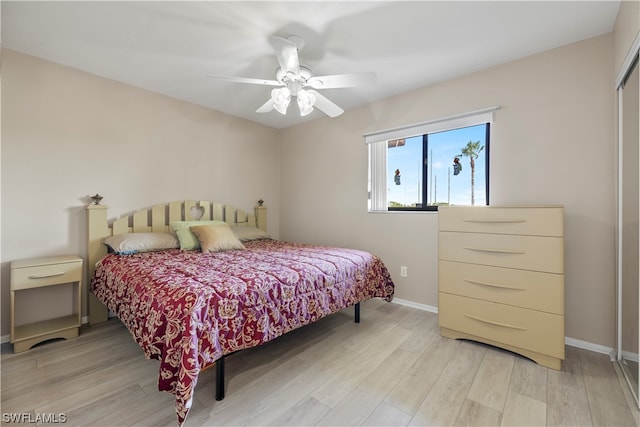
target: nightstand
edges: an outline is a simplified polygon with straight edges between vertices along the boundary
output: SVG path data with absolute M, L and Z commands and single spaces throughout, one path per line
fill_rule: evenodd
M 54 256 L 13 261 L 11 265 L 11 278 L 10 285 L 11 307 L 11 343 L 13 343 L 14 353 L 22 352 L 43 341 L 56 338 L 70 339 L 78 336 L 81 323 L 81 296 L 82 268 L 83 260 L 76 256 Z M 65 316 L 15 326 L 15 317 L 16 301 L 20 296 L 21 291 L 38 288 L 49 287 L 68 284 L 73 284 L 75 296 L 73 313 Z

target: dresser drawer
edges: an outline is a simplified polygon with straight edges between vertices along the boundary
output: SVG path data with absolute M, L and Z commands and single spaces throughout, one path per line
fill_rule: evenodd
M 531 236 L 469 233 L 456 232 L 439 232 L 439 258 L 443 260 L 463 262 L 486 265 L 564 274 L 563 254 L 564 250 L 562 238 Z
M 11 291 L 34 288 L 64 283 L 80 282 L 82 278 L 82 260 L 72 262 L 58 263 L 34 266 L 20 266 L 20 264 L 12 263 L 11 274 Z
M 559 207 L 444 207 L 439 207 L 438 219 L 440 231 L 454 231 L 488 233 L 550 236 L 563 237 L 563 208 Z
M 546 313 L 490 302 L 439 292 L 439 312 L 438 316 L 440 327 L 462 332 L 497 342 L 521 348 L 564 360 L 564 316 Z
M 439 261 L 438 273 L 439 291 L 494 302 L 556 314 L 564 315 L 564 275 L 560 274 L 538 272 L 447 261 Z

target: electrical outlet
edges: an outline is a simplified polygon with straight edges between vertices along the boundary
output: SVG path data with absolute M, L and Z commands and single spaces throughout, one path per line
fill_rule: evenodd
M 400 276 L 403 277 L 407 277 L 407 267 L 405 266 L 401 266 L 400 269 Z

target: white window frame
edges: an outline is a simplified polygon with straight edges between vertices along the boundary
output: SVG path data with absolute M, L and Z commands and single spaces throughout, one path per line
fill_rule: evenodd
M 420 135 L 456 129 L 493 122 L 493 112 L 500 109 L 499 105 L 487 108 L 450 116 L 410 125 L 367 133 L 363 135 L 365 142 L 368 146 L 369 160 L 369 183 L 368 212 L 388 212 L 387 191 L 387 149 L 389 140 L 408 138 Z

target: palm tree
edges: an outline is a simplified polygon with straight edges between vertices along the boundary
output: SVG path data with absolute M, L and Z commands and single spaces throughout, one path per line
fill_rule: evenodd
M 471 205 L 473 206 L 475 203 L 474 187 L 475 181 L 474 175 L 475 173 L 475 161 L 478 157 L 480 152 L 485 148 L 480 145 L 480 141 L 474 141 L 476 142 L 469 141 L 465 148 L 461 149 L 461 156 L 465 156 L 470 158 L 471 178 Z

